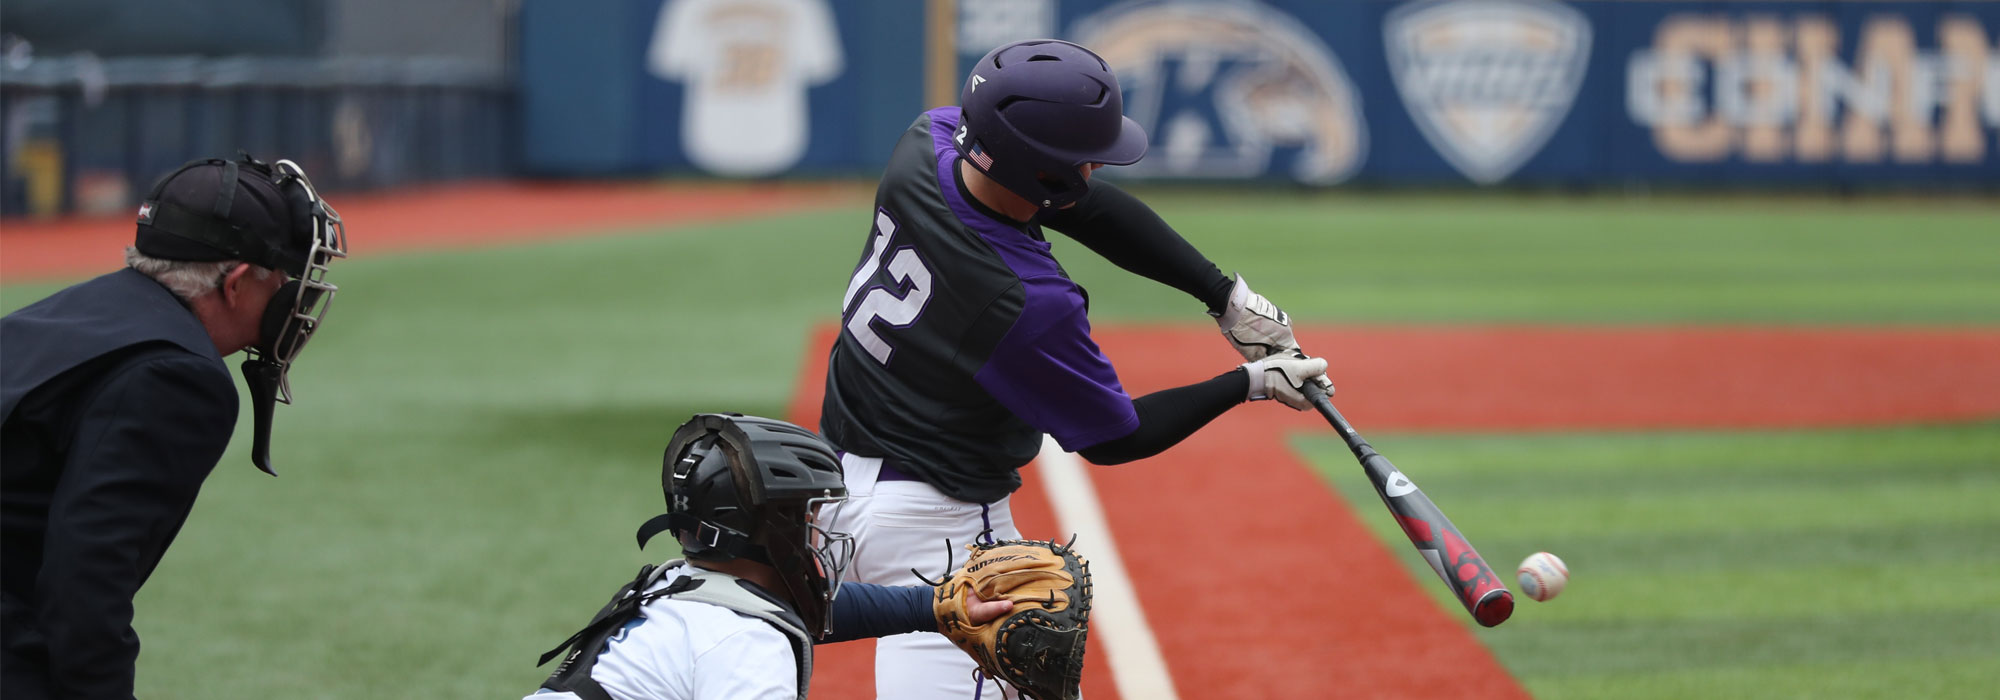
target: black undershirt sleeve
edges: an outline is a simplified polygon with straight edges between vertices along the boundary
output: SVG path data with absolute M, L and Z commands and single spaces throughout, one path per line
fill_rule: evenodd
M 1107 182 L 1092 181 L 1086 194 L 1073 208 L 1044 211 L 1037 222 L 1071 238 L 1123 269 L 1178 289 L 1203 302 L 1211 313 L 1219 315 L 1226 305 L 1234 282 L 1139 199 Z
M 1232 407 L 1245 401 L 1249 388 L 1247 373 L 1240 367 L 1206 381 L 1152 393 L 1133 400 L 1134 408 L 1140 420 L 1138 427 L 1129 435 L 1079 450 L 1078 454 L 1093 463 L 1103 465 L 1119 464 L 1153 456 L 1178 443 Z

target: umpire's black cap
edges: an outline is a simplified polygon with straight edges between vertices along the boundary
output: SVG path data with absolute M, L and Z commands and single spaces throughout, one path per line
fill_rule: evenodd
M 294 185 L 275 175 L 272 167 L 244 156 L 236 161 L 215 158 L 192 161 L 165 177 L 157 184 L 139 208 L 135 246 L 140 253 L 154 258 L 189 261 L 239 260 L 296 275 L 302 273 L 311 243 L 311 203 L 294 201 L 297 196 L 285 190 Z

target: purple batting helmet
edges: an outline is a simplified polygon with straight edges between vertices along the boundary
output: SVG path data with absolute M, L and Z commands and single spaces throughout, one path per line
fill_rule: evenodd
M 955 147 L 970 163 L 1004 187 L 1042 207 L 1059 207 L 1075 201 L 1087 191 L 1087 180 L 1077 170 L 1084 164 L 1128 165 L 1139 161 L 1147 149 L 1148 137 L 1140 125 L 1122 115 L 1122 96 L 1115 76 L 1101 57 L 1081 46 L 1055 39 L 1019 41 L 996 48 L 978 61 L 968 78 L 961 96 L 962 120 Z

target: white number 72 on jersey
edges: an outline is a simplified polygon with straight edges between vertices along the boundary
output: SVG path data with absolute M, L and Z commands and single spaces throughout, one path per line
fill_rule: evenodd
M 903 246 L 889 256 L 888 245 L 898 226 L 886 210 L 878 209 L 870 239 L 861 264 L 852 277 L 843 297 L 842 311 L 853 308 L 845 324 L 846 329 L 878 362 L 886 365 L 894 349 L 877 332 L 873 324 L 877 320 L 885 321 L 891 328 L 903 328 L 913 324 L 931 297 L 932 274 L 913 247 Z M 878 284 L 869 288 L 857 306 L 853 304 L 854 298 L 881 268 L 886 256 L 889 278 L 900 288 L 908 288 L 900 297 L 888 286 Z

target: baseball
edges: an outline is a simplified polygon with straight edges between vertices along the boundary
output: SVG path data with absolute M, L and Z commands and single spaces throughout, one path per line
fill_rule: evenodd
M 1555 555 L 1547 552 L 1538 552 L 1524 559 L 1517 570 L 1517 580 L 1522 591 L 1529 597 L 1537 601 L 1547 601 L 1554 598 L 1564 590 L 1568 576 L 1568 570 L 1563 561 Z

